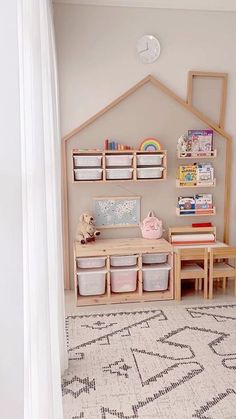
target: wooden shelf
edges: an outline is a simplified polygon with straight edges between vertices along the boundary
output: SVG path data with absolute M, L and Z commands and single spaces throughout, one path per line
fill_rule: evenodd
M 176 208 L 176 212 L 177 216 L 184 217 L 194 217 L 199 216 L 203 217 L 208 216 L 212 216 L 216 214 L 216 210 L 214 206 L 212 209 L 205 209 L 199 210 L 201 209 L 193 210 L 189 209 L 183 210 L 178 209 L 180 208 Z M 189 214 L 189 211 L 197 211 L 197 212 Z M 180 211 L 185 213 L 181 214 L 180 214 Z M 205 212 L 207 211 L 212 211 L 210 212 Z
M 83 296 L 77 295 L 76 305 L 79 306 L 101 305 L 110 304 L 114 304 L 130 302 L 158 301 L 163 300 L 173 300 L 173 293 L 169 288 L 165 291 L 154 291 L 150 292 L 144 291 L 141 296 L 138 291 L 127 293 L 129 292 L 123 293 L 111 293 L 111 295 L 109 298 L 106 294 L 98 296 Z
M 208 153 L 204 152 L 196 152 L 190 153 L 192 152 L 185 153 L 188 154 L 187 156 L 182 153 L 178 151 L 177 152 L 177 158 L 180 159 L 209 159 L 216 158 L 217 156 L 217 150 L 212 150 L 212 151 Z
M 190 185 L 186 184 L 186 183 L 183 185 L 181 185 L 179 179 L 176 179 L 176 187 L 181 188 L 211 188 L 216 186 L 216 179 L 214 179 L 213 184 L 200 184 L 192 185 L 190 181 Z
M 111 182 L 155 182 L 166 180 L 167 176 L 167 150 L 153 151 L 129 150 L 86 150 L 72 149 L 72 179 L 73 183 L 90 183 L 94 182 L 98 183 Z M 90 156 L 99 156 L 100 158 L 101 164 L 97 166 L 90 166 L 89 169 L 98 169 L 102 170 L 101 179 L 75 179 L 75 170 L 79 169 L 83 170 L 89 168 L 86 166 L 82 166 L 74 165 L 74 158 L 79 156 L 83 157 Z M 141 155 L 163 155 L 162 164 L 158 165 L 152 165 L 138 166 L 138 161 L 137 156 Z M 107 179 L 107 169 L 132 169 L 132 178 L 124 179 L 125 178 Z M 133 157 L 131 165 L 124 166 L 119 164 L 111 166 L 107 164 L 107 157 L 115 155 L 118 156 L 123 156 L 125 155 Z M 149 169 L 151 168 L 163 168 L 162 177 L 138 178 L 138 169 Z
M 173 248 L 170 243 L 163 239 L 155 240 L 151 240 L 140 238 L 128 238 L 124 239 L 104 239 L 98 240 L 94 243 L 90 243 L 86 245 L 82 245 L 76 241 L 74 244 L 74 269 L 75 291 L 75 301 L 78 306 L 92 305 L 114 303 L 137 302 L 155 300 L 168 300 L 174 298 L 173 288 Z M 107 271 L 106 280 L 106 292 L 104 295 L 86 296 L 80 296 L 77 284 L 77 274 L 78 270 L 76 264 L 76 259 L 83 257 L 91 257 L 94 256 L 106 256 L 106 267 Z M 169 274 L 169 288 L 165 291 L 157 291 L 149 292 L 143 291 L 142 266 L 142 255 L 149 253 L 168 253 L 168 262 L 171 267 Z M 138 255 L 137 285 L 136 290 L 132 292 L 116 293 L 112 292 L 111 285 L 110 256 L 114 256 L 117 255 Z

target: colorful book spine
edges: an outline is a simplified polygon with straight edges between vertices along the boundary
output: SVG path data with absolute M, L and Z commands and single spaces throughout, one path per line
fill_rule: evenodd
M 195 213 L 195 201 L 193 197 L 179 197 L 178 200 L 178 207 L 180 211 L 180 215 L 193 214 Z
M 183 185 L 190 186 L 195 186 L 197 182 L 197 166 L 195 165 L 188 165 L 184 166 L 180 166 L 179 169 L 179 179 L 180 185 L 185 186 Z

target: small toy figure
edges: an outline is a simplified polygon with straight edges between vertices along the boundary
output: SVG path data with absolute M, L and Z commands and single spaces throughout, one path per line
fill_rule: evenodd
M 76 241 L 78 241 L 82 244 L 85 244 L 92 241 L 95 241 L 95 237 L 99 236 L 100 235 L 100 231 L 96 230 L 94 219 L 89 213 L 84 213 L 80 215 L 79 221 L 76 232 Z
M 182 135 L 178 140 L 177 145 L 177 151 L 182 154 L 185 154 L 187 152 L 188 138 L 186 135 Z

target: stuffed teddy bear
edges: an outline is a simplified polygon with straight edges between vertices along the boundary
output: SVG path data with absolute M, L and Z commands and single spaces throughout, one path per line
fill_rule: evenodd
M 95 240 L 95 236 L 96 237 L 100 235 L 100 231 L 96 230 L 94 222 L 94 218 L 89 214 L 88 213 L 84 213 L 80 215 L 79 221 L 76 232 L 76 241 L 78 241 L 82 244 Z

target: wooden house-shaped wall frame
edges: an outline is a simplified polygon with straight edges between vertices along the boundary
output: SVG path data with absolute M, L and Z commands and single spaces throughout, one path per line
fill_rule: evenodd
M 195 126 L 185 126 L 184 131 L 178 133 L 180 136 L 190 128 L 196 129 L 201 128 L 211 128 L 218 137 L 218 145 L 222 144 L 222 154 L 219 159 L 224 162 L 221 168 L 222 174 L 221 184 L 217 187 L 217 184 L 213 195 L 217 190 L 219 202 L 221 197 L 222 204 L 221 218 L 220 223 L 223 225 L 221 239 L 228 243 L 229 235 L 230 186 L 232 155 L 232 137 L 223 129 L 223 125 L 225 112 L 226 92 L 227 75 L 224 73 L 209 73 L 189 72 L 187 99 L 186 101 L 180 97 L 153 76 L 149 75 L 136 84 L 127 91 L 63 138 L 62 149 L 63 202 L 63 224 L 64 248 L 65 289 L 70 289 L 70 267 L 73 258 L 72 253 L 72 244 L 74 239 L 75 229 L 81 211 L 79 205 L 86 197 L 91 185 L 86 185 L 86 189 L 83 190 L 81 199 L 80 191 L 81 185 L 72 184 L 72 159 L 71 150 L 75 148 L 87 149 L 98 148 L 102 149 L 103 145 L 103 139 L 111 135 L 111 131 L 107 132 L 101 129 L 101 120 L 112 113 L 112 117 L 105 120 L 105 125 L 116 118 L 114 111 L 115 110 L 131 99 L 130 107 L 139 102 L 139 94 L 144 89 L 143 110 L 156 100 L 151 98 L 149 103 L 145 103 L 146 98 L 153 92 L 149 89 L 153 89 L 160 94 L 162 102 L 166 98 L 170 108 L 173 107 L 171 124 L 166 124 L 166 132 L 168 135 L 168 129 L 176 123 L 173 117 L 177 111 L 177 107 L 182 112 L 194 118 Z M 224 90 L 222 91 L 221 114 L 220 121 L 214 121 L 203 113 L 193 105 L 192 95 L 193 85 L 192 80 L 195 75 L 200 76 L 224 78 Z M 171 213 L 169 224 L 167 219 L 167 227 L 171 225 L 178 225 L 179 219 L 175 218 L 175 203 L 168 204 L 168 210 L 163 214 L 166 215 L 168 211 Z M 177 161 L 176 154 L 176 147 L 178 136 L 173 136 L 173 132 L 168 137 L 169 145 L 175 156 L 176 165 L 181 164 Z M 92 143 L 88 144 L 86 138 L 82 136 L 92 128 L 89 136 L 95 138 L 96 133 L 98 133 L 99 143 L 95 144 Z M 163 144 L 163 148 L 169 152 L 166 142 L 163 138 L 163 134 L 159 136 L 159 132 L 158 127 L 154 133 L 153 128 L 151 133 L 156 135 Z M 169 156 L 168 159 L 168 179 L 175 185 L 175 167 L 171 172 L 169 169 Z M 196 194 L 198 190 L 188 191 L 188 194 Z M 148 136 L 151 134 L 146 127 L 144 131 Z M 105 190 L 107 185 L 104 182 L 101 187 Z M 183 191 L 179 190 L 178 193 L 184 195 Z M 127 114 L 128 105 L 126 105 L 125 110 Z M 185 219 L 184 224 L 190 224 Z M 142 134 L 135 138 L 142 138 Z M 135 101 L 131 98 L 135 96 Z M 162 103 L 159 108 L 162 109 Z M 142 191 L 138 194 L 142 195 Z M 130 193 L 126 195 L 134 195 Z M 148 190 L 149 195 L 151 190 Z M 160 189 L 160 196 L 162 192 Z

